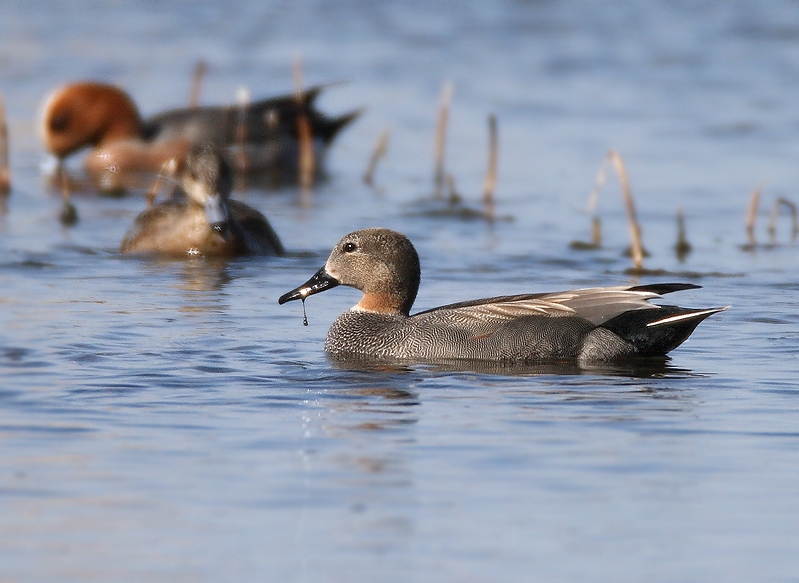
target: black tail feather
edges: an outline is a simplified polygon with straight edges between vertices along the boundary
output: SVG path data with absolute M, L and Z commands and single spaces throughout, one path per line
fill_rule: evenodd
M 656 283 L 654 284 L 642 285 L 629 288 L 629 291 L 641 291 L 655 293 L 659 295 L 664 295 L 670 293 L 692 289 L 699 289 L 701 286 L 689 283 Z
M 659 306 L 658 309 L 648 309 L 632 310 L 619 315 L 601 325 L 633 345 L 638 355 L 645 356 L 663 356 L 684 342 L 701 322 L 712 314 L 726 310 L 726 307 L 703 309 L 682 308 L 675 306 Z M 650 288 L 641 291 L 657 291 L 650 289 L 659 285 L 670 286 L 691 284 L 656 284 L 652 286 L 640 286 L 640 288 Z M 670 289 L 662 293 L 690 288 L 682 287 L 678 289 Z

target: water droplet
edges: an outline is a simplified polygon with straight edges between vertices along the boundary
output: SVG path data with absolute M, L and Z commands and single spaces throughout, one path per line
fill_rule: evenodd
M 305 307 L 305 298 L 303 297 L 302 296 L 301 300 L 303 308 L 303 325 L 307 327 L 308 326 L 308 322 Z

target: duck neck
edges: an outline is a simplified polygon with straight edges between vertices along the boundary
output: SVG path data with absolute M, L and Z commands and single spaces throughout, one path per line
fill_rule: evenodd
M 364 293 L 360 302 L 354 306 L 355 310 L 391 315 L 397 315 L 408 316 L 409 308 L 406 309 L 403 304 L 403 299 L 392 294 L 381 292 Z
M 95 141 L 97 147 L 123 140 L 143 138 L 143 124 L 135 104 L 124 94 L 111 93 L 103 104 L 104 111 L 98 113 L 102 115 L 103 121 L 99 126 Z

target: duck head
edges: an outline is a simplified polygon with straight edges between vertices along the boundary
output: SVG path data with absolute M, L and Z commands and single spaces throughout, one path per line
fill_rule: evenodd
M 228 215 L 226 203 L 231 193 L 233 185 L 233 172 L 230 166 L 220 152 L 212 146 L 198 146 L 191 149 L 185 159 L 178 172 L 177 178 L 183 191 L 191 202 L 204 208 L 208 221 L 215 230 L 226 230 L 228 222 Z
M 418 255 L 412 244 L 403 234 L 384 228 L 372 228 L 353 232 L 342 238 L 334 248 L 325 265 L 304 284 L 280 297 L 278 303 L 283 304 L 292 300 L 301 299 L 339 285 L 354 287 L 362 291 L 364 296 L 354 309 L 382 313 L 408 315 L 416 297 L 420 281 L 420 267 Z
M 142 121 L 136 106 L 130 97 L 122 90 L 113 86 L 94 82 L 83 82 L 62 86 L 55 90 L 45 99 L 42 109 L 40 130 L 46 149 L 61 159 L 86 146 L 102 146 L 118 141 L 142 137 Z

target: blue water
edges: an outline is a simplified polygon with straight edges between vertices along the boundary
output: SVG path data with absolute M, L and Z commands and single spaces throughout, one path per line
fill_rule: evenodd
M 799 581 L 799 261 L 786 216 L 777 223 L 776 245 L 769 245 L 768 215 L 779 196 L 796 201 L 799 142 L 799 15 L 793 3 L 750 0 L 726 3 L 430 2 L 82 2 L 5 2 L 0 19 L 0 88 L 8 111 L 13 189 L 0 222 L 0 581 L 631 581 Z M 121 198 L 75 193 L 80 222 L 69 228 L 59 224 L 60 196 L 42 175 L 36 108 L 49 89 L 68 80 L 95 78 L 127 87 L 145 114 L 187 103 L 192 68 L 200 57 L 210 65 L 200 101 L 229 104 L 243 85 L 256 97 L 293 90 L 293 61 L 301 57 L 305 84 L 334 82 L 319 102 L 332 115 L 365 106 L 360 120 L 340 136 L 328 158 L 329 180 L 305 196 L 293 187 L 237 195 L 268 214 L 290 256 L 228 261 L 162 261 L 120 257 L 117 245 L 145 201 L 136 194 Z M 306 329 L 300 304 L 277 305 L 278 296 L 308 279 L 343 233 L 377 224 L 398 229 L 415 241 L 424 275 L 416 309 L 491 295 L 673 280 L 703 285 L 674 299 L 684 306 L 733 305 L 704 323 L 664 367 L 576 369 L 544 367 L 475 370 L 428 366 L 355 370 L 328 361 L 321 347 L 332 319 L 358 301 L 358 292 L 343 287 L 308 300 Z M 466 206 L 479 211 L 487 159 L 487 115 L 494 113 L 499 123 L 499 173 L 494 223 L 447 216 L 445 203 L 433 200 L 433 135 L 443 83 L 454 86 L 445 163 Z M 648 252 L 645 267 L 663 272 L 639 277 L 628 275 L 627 230 L 615 176 L 601 192 L 602 249 L 578 252 L 569 243 L 590 238 L 590 217 L 583 212 L 603 156 L 613 147 L 626 161 Z M 374 146 L 384 129 L 391 130 L 388 152 L 370 188 L 360 180 Z M 746 207 L 755 187 L 762 191 L 754 251 L 744 251 Z M 692 253 L 681 263 L 674 252 L 677 208 L 683 209 Z

